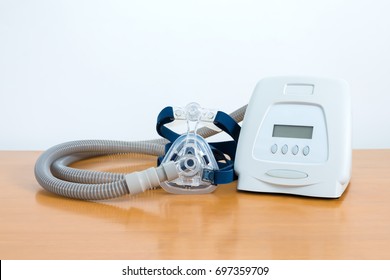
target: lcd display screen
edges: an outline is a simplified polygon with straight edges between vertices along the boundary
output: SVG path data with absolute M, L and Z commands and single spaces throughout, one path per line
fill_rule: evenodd
M 313 126 L 303 126 L 287 125 L 283 125 L 275 124 L 273 130 L 272 137 L 294 138 L 308 139 L 312 139 L 313 130 Z

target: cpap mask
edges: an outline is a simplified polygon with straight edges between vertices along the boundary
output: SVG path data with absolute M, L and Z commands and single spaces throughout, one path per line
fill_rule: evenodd
M 166 146 L 167 151 L 164 157 L 159 159 L 159 164 L 166 164 L 170 162 L 175 162 L 179 178 L 169 181 L 160 182 L 161 187 L 168 192 L 179 194 L 200 194 L 209 193 L 213 191 L 217 188 L 217 184 L 232 182 L 235 178 L 233 164 L 238 138 L 240 131 L 240 126 L 228 115 L 222 112 L 201 108 L 199 104 L 195 103 L 190 103 L 185 108 L 175 107 L 177 108 L 167 107 L 159 114 L 157 124 L 157 132 L 163 137 L 170 141 Z M 229 134 L 235 140 L 227 142 L 209 144 L 197 131 L 201 123 L 212 123 L 216 126 Z M 187 122 L 187 132 L 182 135 L 178 135 L 164 125 L 175 120 L 182 120 Z
M 238 139 L 241 128 L 232 117 L 220 111 L 201 108 L 197 103 L 191 103 L 184 107 L 165 107 L 158 116 L 156 130 L 163 139 L 143 141 L 80 140 L 60 144 L 45 151 L 38 159 L 35 166 L 35 176 L 40 185 L 47 190 L 62 196 L 78 199 L 89 200 L 100 200 L 114 198 L 129 194 L 134 195 L 160 186 L 168 192 L 178 194 L 200 194 L 209 193 L 215 190 L 219 184 L 229 183 L 236 179 L 234 171 L 234 162 Z M 127 174 L 76 169 L 71 167 L 72 163 L 92 157 L 129 153 L 145 154 L 158 156 L 158 166 Z M 219 132 L 205 127 L 200 127 L 202 124 L 212 124 L 232 137 L 231 141 L 209 143 L 204 139 Z M 186 121 L 188 131 L 182 135 L 175 132 L 165 125 L 176 120 Z M 232 113 L 237 120 L 241 121 L 245 112 L 245 106 Z

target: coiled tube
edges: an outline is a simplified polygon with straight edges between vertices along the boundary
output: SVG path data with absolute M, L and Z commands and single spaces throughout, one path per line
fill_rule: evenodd
M 68 166 L 72 163 L 87 158 L 113 154 L 134 153 L 158 156 L 164 154 L 165 144 L 168 142 L 164 138 L 145 141 L 133 141 L 129 142 L 123 141 L 97 140 L 84 140 L 68 142 L 54 146 L 41 154 L 35 165 L 35 176 L 39 184 L 46 190 L 59 195 L 71 198 L 86 200 L 101 200 L 119 197 L 131 193 L 132 186 L 128 186 L 125 174 L 75 169 Z M 243 106 L 229 115 L 238 122 L 243 120 L 245 114 L 246 106 Z M 205 127 L 198 130 L 198 134 L 205 138 L 215 135 L 217 132 Z M 158 174 L 165 173 L 155 169 Z M 165 178 L 159 176 L 160 181 Z

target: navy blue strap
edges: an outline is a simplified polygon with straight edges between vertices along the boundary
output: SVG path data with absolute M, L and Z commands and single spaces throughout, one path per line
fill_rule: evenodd
M 241 128 L 233 118 L 224 112 L 218 111 L 218 112 L 214 120 L 214 124 L 221 129 L 231 136 L 237 143 L 239 138 Z
M 221 184 L 225 184 L 230 183 L 237 179 L 237 177 L 234 172 L 233 163 L 227 163 L 224 167 L 218 170 L 212 170 L 214 171 L 209 170 L 205 170 L 203 173 L 203 177 L 202 179 L 210 182 L 215 185 Z
M 230 166 L 229 166 L 224 170 L 225 169 L 221 169 L 213 172 L 215 173 L 214 177 L 214 181 L 213 184 L 216 185 L 221 184 L 225 184 L 233 182 L 235 180 L 237 180 L 237 176 L 236 176 L 234 171 L 233 164 Z
M 167 124 L 175 120 L 174 116 L 173 107 L 169 106 L 163 109 L 158 116 L 157 121 L 156 129 L 159 135 L 173 143 L 180 135 L 174 132 L 170 129 L 165 126 Z M 225 132 L 233 138 L 237 143 L 238 141 L 241 127 L 237 123 L 233 118 L 224 112 L 218 111 L 215 118 L 213 123 L 219 128 Z
M 170 129 L 165 126 L 166 124 L 174 121 L 175 120 L 173 110 L 173 108 L 169 106 L 163 109 L 158 116 L 157 121 L 156 129 L 159 135 L 173 143 L 180 135 L 174 132 Z
M 237 142 L 235 141 L 226 141 L 224 142 L 213 142 L 208 144 L 211 146 L 211 147 L 221 151 L 223 151 L 223 153 L 228 155 L 233 162 L 235 159 L 236 150 L 237 146 Z

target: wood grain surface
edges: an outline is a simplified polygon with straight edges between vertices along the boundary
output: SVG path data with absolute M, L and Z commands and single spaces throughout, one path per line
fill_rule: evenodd
M 235 183 L 220 186 L 214 193 L 206 195 L 177 195 L 169 194 L 160 189 L 147 192 L 134 197 L 126 196 L 115 200 L 94 202 L 74 200 L 57 196 L 42 189 L 34 178 L 34 164 L 41 152 L 5 151 L 0 152 L 0 259 L 390 259 L 390 150 L 354 150 L 353 155 L 353 170 L 351 183 L 341 199 L 323 199 L 284 195 L 237 192 Z M 136 156 L 113 156 L 87 160 L 77 163 L 75 167 L 118 172 L 129 172 L 154 165 L 154 157 Z

